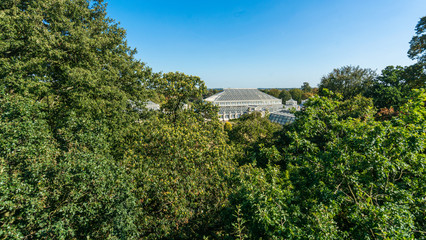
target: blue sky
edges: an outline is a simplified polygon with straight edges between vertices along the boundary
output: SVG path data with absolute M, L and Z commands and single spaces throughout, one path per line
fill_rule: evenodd
M 177 71 L 201 77 L 209 88 L 283 88 L 300 87 L 303 82 L 309 82 L 311 86 L 317 86 L 322 76 L 341 66 L 355 65 L 380 71 L 387 65 L 409 65 L 415 63 L 407 57 L 409 42 L 414 34 L 414 28 L 420 18 L 426 15 L 426 0 L 420 0 L 298 0 L 194 0 L 173 1 L 169 0 L 109 0 L 107 11 L 109 16 L 119 22 L 121 26 L 127 30 L 127 40 L 129 45 L 138 50 L 137 57 L 157 72 Z

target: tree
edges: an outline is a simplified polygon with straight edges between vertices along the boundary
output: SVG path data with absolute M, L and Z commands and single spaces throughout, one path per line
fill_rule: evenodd
M 415 35 L 410 42 L 410 48 L 408 52 L 408 56 L 412 59 L 416 59 L 420 62 L 421 62 L 425 63 L 426 61 L 426 31 L 426 16 L 421 18 L 415 28 Z
M 0 159 L 1 183 L 0 218 L 1 231 L 0 238 L 65 239 L 80 238 L 105 239 L 136 237 L 134 185 L 121 162 L 124 152 L 134 140 L 140 113 L 128 103 L 142 104 L 145 98 L 144 80 L 151 77 L 151 71 L 134 58 L 135 51 L 129 48 L 126 43 L 124 30 L 106 16 L 106 5 L 101 1 L 69 0 L 47 0 L 19 1 L 6 0 L 0 2 L 0 113 L 1 117 L 0 136 Z
M 303 91 L 301 89 L 295 88 L 296 89 L 292 89 L 289 91 L 292 97 L 292 99 L 296 101 L 300 104 L 302 99 L 303 93 Z
M 272 123 L 268 118 L 263 116 L 260 112 L 254 112 L 243 116 L 236 120 L 232 128 L 228 133 L 230 141 L 240 152 L 238 158 L 241 164 L 257 162 L 261 166 L 266 166 L 269 160 L 265 158 L 266 152 L 270 147 L 273 148 L 275 136 L 282 126 L 276 123 Z
M 264 238 L 269 239 L 372 239 L 376 238 L 403 239 L 421 239 L 425 237 L 424 229 L 425 225 L 424 219 L 426 215 L 424 194 L 425 168 L 424 144 L 425 138 L 426 111 L 424 107 L 426 95 L 424 90 L 414 91 L 407 104 L 402 107 L 400 118 L 393 121 L 374 121 L 371 100 L 361 97 L 342 101 L 329 92 L 332 98 L 314 96 L 305 106 L 305 110 L 296 113 L 296 121 L 292 124 L 283 127 L 281 138 L 276 143 L 276 149 L 280 149 L 281 158 L 271 157 L 279 161 L 273 161 L 263 170 L 249 165 L 235 177 L 238 182 L 235 193 L 230 197 L 232 212 L 236 212 L 235 203 L 239 204 L 248 235 L 254 239 Z M 353 105 L 358 105 L 363 108 L 353 109 Z
M 322 92 L 322 89 L 326 88 L 334 92 L 342 94 L 344 99 L 348 99 L 353 97 L 359 94 L 362 94 L 371 86 L 372 82 L 376 75 L 375 71 L 367 68 L 363 69 L 358 66 L 345 66 L 334 70 L 326 76 L 323 76 L 319 85 L 319 91 Z
M 74 238 L 79 239 L 100 239 L 135 238 L 137 235 L 134 187 L 132 179 L 123 167 L 108 152 L 108 142 L 104 125 L 86 121 L 87 128 L 91 131 L 85 129 L 74 133 L 74 139 L 67 142 L 69 146 L 66 152 L 62 150 L 63 146 L 56 140 L 42 110 L 45 106 L 44 102 L 31 99 L 14 94 L 3 94 L 0 100 L 0 221 L 0 238 L 5 239 L 70 239 Z
M 406 102 L 405 97 L 407 86 L 405 83 L 404 74 L 404 68 L 399 66 L 394 67 L 392 66 L 388 66 L 383 70 L 381 75 L 376 78 L 373 83 L 369 90 L 364 94 L 367 96 L 373 98 L 375 106 L 379 108 L 392 107 L 397 107 L 401 106 Z
M 269 93 L 268 94 L 273 96 L 277 98 L 278 98 L 281 92 L 279 89 L 268 89 L 270 90 L 265 93 Z
M 389 66 L 382 70 L 382 74 L 374 79 L 371 87 L 365 92 L 365 96 L 372 98 L 375 106 L 379 109 L 382 108 L 388 108 L 392 107 L 397 110 L 406 103 L 412 89 L 425 87 L 426 77 L 423 71 L 423 67 L 419 64 L 415 64 L 407 67 L 395 66 Z
M 302 98 L 300 99 L 305 100 L 315 95 L 311 92 L 305 92 L 302 94 Z
M 138 207 L 139 211 L 138 223 L 140 238 L 155 239 L 201 239 L 205 236 L 214 236 L 216 230 L 221 229 L 220 214 L 221 210 L 226 204 L 230 189 L 226 180 L 236 166 L 233 160 L 234 149 L 226 143 L 226 137 L 222 123 L 197 119 L 192 112 L 185 112 L 185 117 L 176 122 L 172 122 L 168 117 L 144 122 L 145 127 L 141 128 L 140 138 L 128 151 L 126 155 L 126 166 L 131 172 L 137 186 L 135 193 L 138 199 Z
M 310 92 L 308 93 L 312 92 L 312 89 L 308 82 L 304 82 L 302 86 L 301 85 L 301 90 L 304 92 Z
M 129 101 L 142 105 L 144 101 L 146 92 L 143 84 L 145 80 L 151 77 L 151 70 L 145 67 L 143 63 L 134 59 L 135 50 L 130 49 L 126 44 L 125 35 L 125 30 L 119 27 L 113 20 L 106 17 L 106 5 L 101 1 L 71 0 L 60 1 L 54 0 L 15 1 L 7 0 L 2 2 L 1 7 L 3 13 L 0 19 L 0 69 L 0 88 L 9 93 L 24 95 L 45 103 L 40 111 L 47 112 L 46 117 L 55 137 L 64 136 L 58 133 L 66 131 L 71 132 L 85 125 L 84 121 L 91 120 L 99 121 L 108 126 L 109 131 L 107 135 L 114 147 L 122 149 L 122 142 L 129 140 L 129 131 L 125 128 L 130 128 L 139 117 L 139 113 L 130 106 Z M 59 143 L 63 143 L 66 149 L 66 139 L 58 139 Z M 117 149 L 114 153 L 117 157 L 122 151 Z M 70 122 L 71 117 L 81 124 Z M 76 129 L 69 129 L 72 125 Z
M 175 72 L 176 73 L 170 72 L 165 74 L 160 78 L 155 78 L 149 82 L 151 87 L 162 94 L 166 97 L 166 101 L 161 107 L 167 114 L 171 116 L 172 122 L 176 121 L 178 113 L 183 110 L 185 104 L 188 104 L 190 101 L 201 100 L 202 96 L 207 93 L 207 89 L 203 81 L 199 77 L 195 76 L 189 76 L 183 73 Z
M 288 91 L 284 89 L 283 89 L 279 95 L 279 98 L 282 99 L 282 103 L 285 104 L 285 102 L 291 99 L 292 97 L 292 96 L 289 91 Z

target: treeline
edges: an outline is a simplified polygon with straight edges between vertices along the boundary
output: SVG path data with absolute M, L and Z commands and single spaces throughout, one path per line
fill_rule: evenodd
M 289 90 L 283 89 L 278 89 L 274 88 L 270 89 L 262 89 L 262 91 L 274 97 L 282 99 L 282 103 L 285 104 L 285 102 L 291 99 L 295 100 L 300 104 L 302 100 L 305 100 L 309 98 L 318 93 L 318 88 L 312 88 L 308 82 L 304 82 L 299 90 L 299 88 L 294 88 Z
M 5 0 L 0 2 L 0 239 L 415 239 L 424 239 L 426 235 L 426 179 L 425 168 L 426 94 L 422 80 L 424 71 L 412 71 L 411 67 L 388 67 L 381 76 L 372 78 L 371 85 L 360 84 L 361 90 L 342 91 L 326 85 L 326 78 L 338 83 L 339 68 L 323 78 L 317 95 L 310 87 L 300 91 L 312 94 L 293 124 L 282 126 L 272 123 L 257 113 L 244 116 L 233 123 L 223 124 L 217 120 L 217 107 L 201 101 L 208 92 L 201 78 L 181 73 L 155 73 L 143 63 L 134 58 L 135 51 L 126 45 L 124 30 L 106 16 L 106 5 L 101 1 L 71 0 L 39 0 L 25 1 Z M 417 32 L 410 45 L 409 57 L 419 59 L 414 68 L 424 68 L 426 16 L 417 25 Z M 148 99 L 161 103 L 161 111 L 148 111 L 144 106 Z M 387 101 L 386 93 L 396 93 L 392 86 L 399 86 L 401 101 Z M 363 69 L 349 67 L 345 74 Z M 377 108 L 382 106 L 390 110 L 385 113 Z M 391 86 L 391 79 L 399 83 Z M 405 76 L 414 76 L 412 82 Z M 184 107 L 190 102 L 191 108 Z

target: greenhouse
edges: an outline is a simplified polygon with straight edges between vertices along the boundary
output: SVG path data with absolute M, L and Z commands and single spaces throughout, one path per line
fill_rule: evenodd
M 269 95 L 257 89 L 223 89 L 225 90 L 203 100 L 207 102 L 211 102 L 215 105 L 220 107 L 219 114 L 219 118 L 224 121 L 241 117 L 242 115 L 253 111 L 268 112 L 274 112 L 283 109 L 282 100 Z
M 291 123 L 295 121 L 295 115 L 286 110 L 282 110 L 280 111 L 274 112 L 269 115 L 269 120 L 272 122 L 278 123 L 282 125 L 290 124 Z

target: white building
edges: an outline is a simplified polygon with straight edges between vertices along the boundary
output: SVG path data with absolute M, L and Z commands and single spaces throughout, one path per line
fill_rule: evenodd
M 287 100 L 285 105 L 284 108 L 286 110 L 291 110 L 293 109 L 298 111 L 300 110 L 300 106 L 298 105 L 296 100 L 290 99 L 291 100 Z
M 160 110 L 160 105 L 153 102 L 149 100 L 145 102 L 145 107 L 149 110 Z
M 223 89 L 225 90 L 207 98 L 203 100 L 209 102 L 220 107 L 219 114 L 219 118 L 224 121 L 241 117 L 242 115 L 253 111 L 270 112 L 274 112 L 279 110 L 283 108 L 281 99 L 271 96 L 257 89 Z

